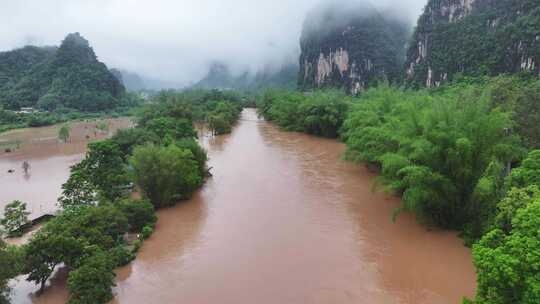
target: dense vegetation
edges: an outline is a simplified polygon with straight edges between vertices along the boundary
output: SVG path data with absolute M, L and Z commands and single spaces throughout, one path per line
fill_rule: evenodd
M 486 0 L 480 0 L 468 2 L 449 0 L 430 0 L 419 20 L 408 51 L 407 65 L 410 83 L 417 86 L 432 86 L 444 81 L 451 80 L 460 75 L 478 76 L 487 75 L 495 76 L 504 73 L 515 73 L 521 71 L 528 71 L 537 76 L 540 69 L 540 45 L 537 37 L 540 26 L 540 8 L 536 0 L 500 0 L 496 1 Z
M 526 303 L 537 303 L 540 299 L 540 280 L 538 276 L 540 272 L 540 236 L 538 228 L 540 227 L 540 150 L 533 150 L 519 167 L 513 170 L 506 180 L 504 187 L 506 191 L 504 198 L 497 203 L 494 220 L 490 224 L 490 228 L 480 241 L 473 246 L 473 255 L 478 275 L 478 289 L 475 303 L 481 304 Z
M 96 56 L 88 41 L 78 34 L 74 33 L 67 36 L 58 48 L 54 47 L 41 48 L 35 47 L 28 47 L 8 52 L 0 53 L 0 106 L 12 110 L 17 110 L 23 107 L 33 107 L 48 111 L 61 110 L 75 110 L 83 112 L 96 112 L 109 110 L 130 105 L 130 96 L 125 94 L 125 89 L 121 83 L 107 68 L 104 64 L 98 61 Z
M 31 127 L 38 127 L 47 126 L 74 120 L 98 118 L 110 117 L 131 116 L 132 107 L 142 104 L 142 100 L 138 95 L 128 93 L 130 102 L 129 106 L 115 109 L 111 111 L 97 112 L 92 113 L 86 112 L 82 112 L 61 108 L 51 112 L 20 113 L 10 110 L 3 109 L 0 105 L 0 133 L 13 129 Z
M 497 189 L 501 187 L 501 178 L 505 175 L 506 165 L 519 160 L 522 152 L 518 137 L 505 131 L 512 127 L 511 115 L 491 106 L 489 99 L 473 89 L 457 89 L 451 88 L 429 95 L 425 92 L 409 92 L 386 87 L 367 91 L 352 110 L 344 125 L 343 136 L 347 143 L 349 157 L 355 160 L 371 162 L 381 166 L 380 182 L 389 190 L 402 194 L 404 210 L 414 212 L 421 221 L 442 227 L 461 230 L 475 239 L 482 233 L 489 217 L 493 212 L 494 206 L 491 201 L 497 199 Z
M 197 123 L 206 123 L 214 133 L 219 134 L 229 133 L 239 117 L 241 110 L 248 102 L 244 96 L 234 91 L 206 90 L 189 90 L 184 92 L 168 91 L 162 91 L 155 97 L 156 105 L 143 109 L 144 115 L 140 123 L 145 124 L 152 123 L 153 117 L 168 117 L 168 119 L 187 119 L 192 120 Z M 168 113 L 171 108 L 173 113 Z
M 299 92 L 281 91 L 276 90 L 264 92 L 259 99 L 257 104 L 259 113 L 267 119 L 274 122 L 285 129 L 291 131 L 297 131 L 327 137 L 337 137 L 351 103 L 351 98 L 338 91 L 317 92 L 306 94 Z
M 217 91 L 194 91 L 183 93 L 168 91 L 160 94 L 149 104 L 140 110 L 137 116 L 137 127 L 120 131 L 111 138 L 90 144 L 85 158 L 71 168 L 71 174 L 58 201 L 63 211 L 48 222 L 32 238 L 29 243 L 19 248 L 0 245 L 0 303 L 8 302 L 7 280 L 19 274 L 26 274 L 28 280 L 40 285 L 43 292 L 46 283 L 60 265 L 69 268 L 68 285 L 70 293 L 70 303 L 105 303 L 111 300 L 114 283 L 114 268 L 128 263 L 132 260 L 145 239 L 151 235 L 157 220 L 154 210 L 172 205 L 181 200 L 188 199 L 202 184 L 208 172 L 206 152 L 199 146 L 193 125 L 195 121 L 207 122 L 218 117 L 226 122 L 228 128 L 218 133 L 230 132 L 231 127 L 239 117 L 243 100 L 236 94 Z M 9 204 L 2 224 L 14 232 L 26 223 L 26 212 L 21 201 Z M 133 191 L 140 192 L 141 199 L 132 198 Z M 138 236 L 135 240 L 127 236 L 131 233 Z
M 377 185 L 388 191 L 402 196 L 402 205 L 396 212 L 396 216 L 403 211 L 413 212 L 422 223 L 431 226 L 460 231 L 466 243 L 473 246 L 474 261 L 478 272 L 478 292 L 474 303 L 537 303 L 540 299 L 538 274 L 540 239 L 538 234 L 540 197 L 540 158 L 539 143 L 540 119 L 537 100 L 540 95 L 540 80 L 523 76 L 502 76 L 494 78 L 465 78 L 433 90 L 407 90 L 383 84 L 365 91 L 359 98 L 349 98 L 337 92 L 318 92 L 307 94 L 283 91 L 267 91 L 258 98 L 259 113 L 287 130 L 300 131 L 322 136 L 339 137 L 347 144 L 346 157 L 351 160 L 371 164 L 381 169 Z

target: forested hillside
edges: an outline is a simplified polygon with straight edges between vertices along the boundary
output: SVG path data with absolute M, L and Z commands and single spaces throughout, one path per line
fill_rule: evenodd
M 31 46 L 8 52 L 0 53 L 0 105 L 7 109 L 17 110 L 21 107 L 35 107 L 45 110 L 54 110 L 58 108 L 66 108 L 89 112 L 101 111 L 115 108 L 121 105 L 125 92 L 124 86 L 120 82 L 97 57 L 87 40 L 78 33 L 68 34 L 58 48 L 53 47 L 41 48 Z
M 529 72 L 535 75 L 540 75 L 540 7 L 537 0 L 430 0 L 419 20 L 408 51 L 406 70 L 408 81 L 414 85 L 436 86 L 459 75 L 477 76 L 482 75 L 497 75 L 503 73 Z

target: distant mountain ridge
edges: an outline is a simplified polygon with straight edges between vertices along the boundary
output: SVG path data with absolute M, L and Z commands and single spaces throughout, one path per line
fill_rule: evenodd
M 247 71 L 238 75 L 234 75 L 226 64 L 218 62 L 214 62 L 210 67 L 208 72 L 204 78 L 192 86 L 192 88 L 207 89 L 231 89 L 249 91 L 255 91 L 267 88 L 282 88 L 295 89 L 296 85 L 296 77 L 298 73 L 298 66 L 295 64 L 284 64 L 280 66 L 267 65 L 262 69 L 254 73 Z
M 186 86 L 178 82 L 160 80 L 149 77 L 143 76 L 133 72 L 122 69 L 117 69 L 115 68 L 110 71 L 121 81 L 128 91 L 132 92 L 136 92 L 148 90 L 176 89 L 180 89 Z
M 22 107 L 36 107 L 47 110 L 53 110 L 59 107 L 63 107 L 83 111 L 100 111 L 114 108 L 120 104 L 125 92 L 125 88 L 117 78 L 110 72 L 105 64 L 99 61 L 88 41 L 78 33 L 73 33 L 66 36 L 59 47 L 39 47 L 29 46 L 16 50 L 0 53 L 0 105 L 9 109 L 18 109 Z

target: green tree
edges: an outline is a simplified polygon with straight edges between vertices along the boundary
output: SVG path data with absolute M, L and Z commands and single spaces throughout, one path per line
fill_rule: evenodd
M 4 217 L 0 221 L 0 223 L 4 228 L 9 236 L 18 236 L 22 235 L 22 228 L 29 223 L 28 216 L 31 213 L 26 210 L 26 203 L 16 200 L 5 206 L 4 211 Z
M 153 225 L 157 220 L 155 213 L 154 206 L 147 200 L 143 200 L 125 199 L 116 203 L 115 206 L 127 217 L 128 221 L 131 231 L 136 231 L 140 232 L 144 226 L 149 225 Z
M 125 159 L 132 155 L 134 147 L 139 145 L 143 145 L 149 143 L 158 144 L 162 141 L 156 134 L 150 131 L 143 128 L 132 128 L 130 129 L 122 129 L 117 131 L 117 133 L 110 139 L 116 144 L 117 144 L 122 154 Z
M 122 195 L 122 187 L 128 183 L 123 156 L 117 144 L 110 140 L 106 140 L 99 142 L 90 144 L 85 159 L 71 168 L 71 175 L 67 182 L 62 186 L 63 192 L 59 201 L 62 207 L 66 208 L 72 206 L 92 204 L 96 202 L 98 195 L 112 201 L 118 198 Z
M 107 122 L 106 121 L 102 121 L 98 123 L 97 128 L 99 130 L 103 132 L 108 132 L 109 130 L 109 126 Z
M 17 276 L 22 270 L 23 253 L 19 248 L 5 244 L 0 238 L 0 304 L 6 304 L 10 303 L 9 299 L 10 293 L 10 289 L 8 285 L 8 281 L 13 278 Z
M 58 137 L 62 142 L 66 142 L 69 140 L 70 136 L 70 126 L 67 124 L 63 124 L 59 130 L 58 133 Z
M 173 139 L 190 138 L 196 138 L 196 133 L 192 125 L 191 121 L 184 119 L 178 119 L 167 117 L 159 117 L 161 118 L 156 118 L 147 122 L 144 127 L 148 130 L 156 134 L 159 138 L 163 139 L 169 136 Z
M 98 251 L 81 261 L 81 266 L 70 272 L 68 279 L 68 287 L 71 294 L 68 304 L 83 304 L 106 303 L 113 299 L 112 286 L 115 286 L 115 274 L 113 270 L 115 266 L 112 258 L 106 253 L 102 251 Z
M 78 257 L 82 255 L 83 249 L 82 244 L 72 236 L 58 235 L 54 235 L 43 233 L 38 233 L 25 247 L 25 254 L 23 272 L 28 274 L 27 280 L 40 285 L 40 292 L 42 292 L 48 279 L 53 273 L 55 269 L 59 264 L 64 263 L 68 265 L 73 265 Z
M 182 149 L 186 149 L 191 151 L 198 165 L 200 172 L 201 177 L 207 175 L 207 163 L 208 159 L 207 152 L 200 146 L 198 142 L 193 139 L 189 139 L 185 138 L 187 139 L 182 139 L 175 142 L 174 144 L 178 147 Z
M 46 225 L 40 232 L 46 235 L 59 235 L 72 236 L 82 243 L 90 245 L 97 246 L 103 250 L 108 250 L 122 243 L 122 236 L 127 232 L 129 227 L 128 218 L 113 204 L 101 202 L 98 206 L 84 206 L 67 210 L 46 224 Z
M 519 188 L 524 187 L 531 185 L 535 185 L 540 187 L 540 150 L 534 150 L 529 153 L 527 157 L 522 163 L 519 167 L 513 170 L 508 178 L 507 185 L 508 188 L 515 187 Z
M 24 246 L 25 255 L 23 273 L 28 274 L 27 280 L 40 284 L 42 290 L 57 266 L 63 264 L 72 269 L 80 267 L 84 262 L 85 258 L 97 251 L 111 252 L 110 260 L 116 265 L 124 260 L 125 253 L 117 249 L 124 244 L 122 237 L 129 229 L 128 218 L 116 207 L 111 204 L 104 203 L 97 206 L 84 206 L 66 210 L 50 221 Z
M 518 210 L 524 208 L 535 201 L 540 200 L 540 189 L 534 185 L 526 188 L 512 188 L 507 194 L 497 205 L 497 209 L 493 227 L 499 229 L 506 233 L 510 232 L 512 228 L 512 220 L 516 215 Z
M 516 215 L 512 220 L 512 229 L 508 234 L 499 229 L 493 230 L 485 235 L 478 244 L 473 247 L 473 255 L 478 277 L 478 286 L 475 304 L 496 304 L 517 303 L 532 304 L 540 301 L 540 255 L 540 236 L 538 228 L 540 224 L 540 201 L 536 200 L 525 207 L 517 211 Z
M 202 178 L 199 167 L 192 152 L 186 149 L 182 149 L 174 145 L 166 147 L 159 147 L 150 145 L 136 148 L 133 155 L 130 160 L 130 163 L 133 168 L 133 177 L 137 185 L 145 197 L 149 198 L 156 208 L 159 208 L 172 205 L 177 200 L 189 198 L 194 190 L 202 183 Z
M 219 115 L 210 115 L 208 118 L 208 125 L 213 135 L 217 135 L 226 134 L 231 132 L 231 126 L 228 121 L 227 121 L 223 115 L 217 114 Z

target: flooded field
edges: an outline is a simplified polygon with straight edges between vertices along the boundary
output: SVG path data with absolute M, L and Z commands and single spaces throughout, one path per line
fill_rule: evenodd
M 20 200 L 27 203 L 28 209 L 31 213 L 31 218 L 35 218 L 44 214 L 53 213 L 56 209 L 56 201 L 61 192 L 60 186 L 69 178 L 69 168 L 80 161 L 83 157 L 88 143 L 92 141 L 101 139 L 111 136 L 117 129 L 131 127 L 131 121 L 126 118 L 119 118 L 88 122 L 76 122 L 70 123 L 70 138 L 66 143 L 62 143 L 58 138 L 59 125 L 38 128 L 20 129 L 0 134 L 0 215 L 6 204 L 14 200 Z M 30 167 L 27 175 L 21 166 L 25 161 L 29 163 Z M 96 128 L 104 121 L 108 127 Z M 7 148 L 12 152 L 6 152 Z
M 143 246 L 136 260 L 126 267 L 118 269 L 114 303 L 188 303 L 192 304 L 221 303 L 370 303 L 441 304 L 460 303 L 463 296 L 473 296 L 475 289 L 475 275 L 470 252 L 453 232 L 426 231 L 411 215 L 402 215 L 392 224 L 392 213 L 399 203 L 399 198 L 372 191 L 375 176 L 363 166 L 341 161 L 344 145 L 335 141 L 281 131 L 271 124 L 258 119 L 253 110 L 245 110 L 242 119 L 231 135 L 204 139 L 214 175 L 193 198 L 172 208 L 159 211 L 159 221 L 154 234 Z M 61 303 L 66 301 L 65 274 L 61 270 L 44 294 L 36 299 L 30 292 L 38 289 L 25 283 L 17 285 L 14 303 Z

